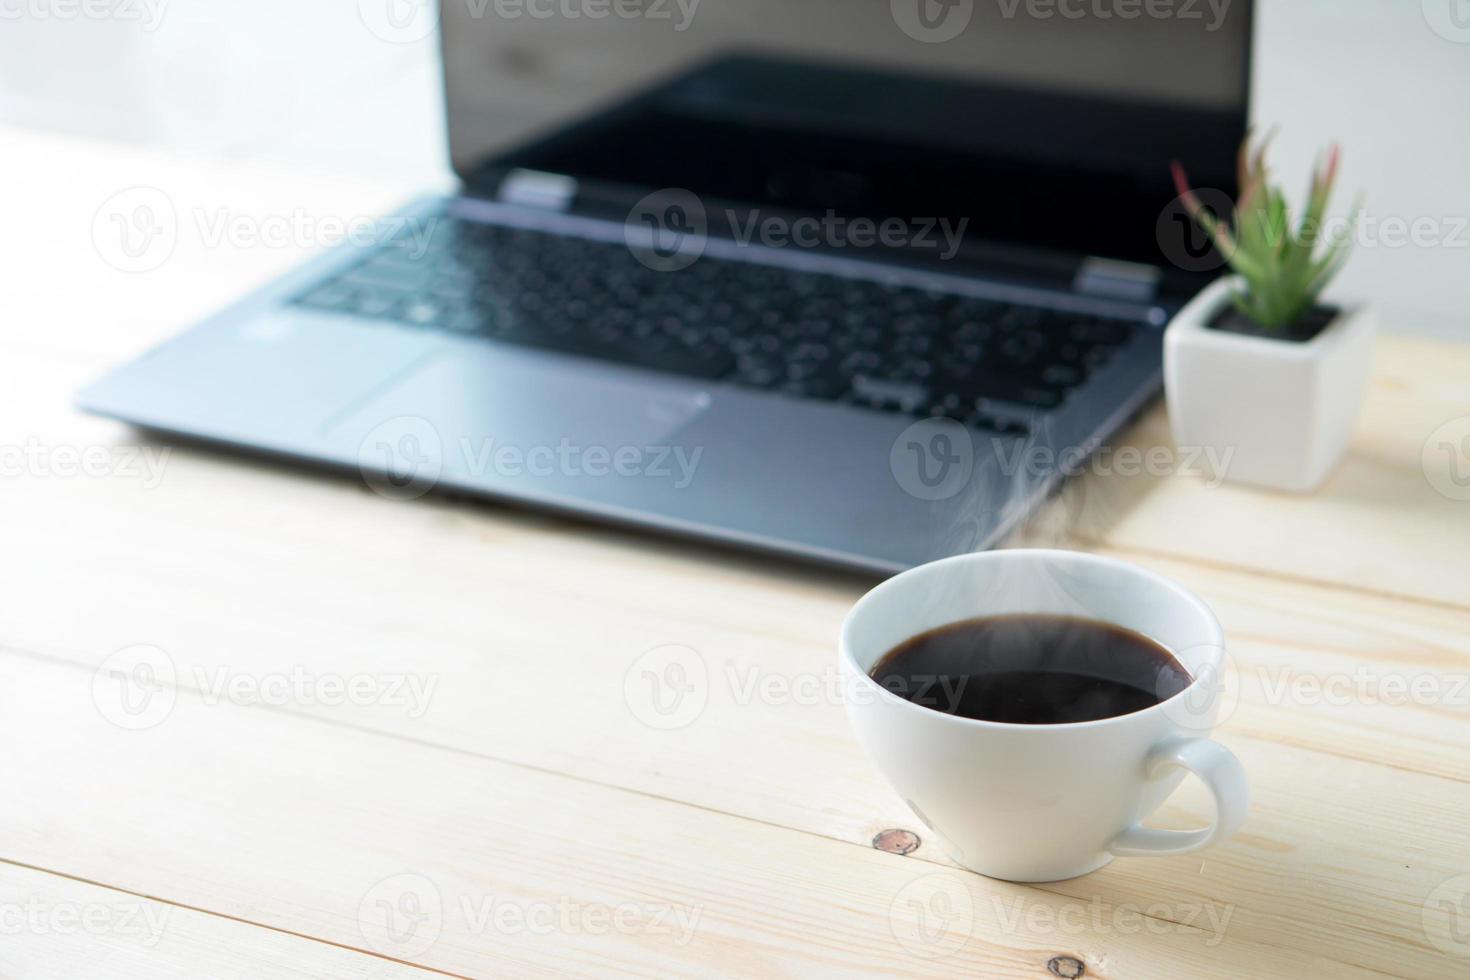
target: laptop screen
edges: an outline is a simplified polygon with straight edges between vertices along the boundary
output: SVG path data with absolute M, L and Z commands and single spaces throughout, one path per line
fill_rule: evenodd
M 965 238 L 973 245 L 1161 263 L 1156 221 L 1173 196 L 1168 163 L 1181 159 L 1198 185 L 1235 193 L 1230 164 L 1246 126 L 1251 16 L 1248 0 L 440 0 L 452 158 L 473 189 L 517 166 L 568 174 L 616 199 L 670 186 L 745 206 L 850 216 L 964 219 Z

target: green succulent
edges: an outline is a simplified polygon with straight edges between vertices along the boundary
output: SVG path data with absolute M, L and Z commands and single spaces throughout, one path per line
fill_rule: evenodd
M 1252 153 L 1250 137 L 1243 142 L 1237 159 L 1240 194 L 1228 223 L 1205 207 L 1190 187 L 1184 168 L 1175 161 L 1172 174 L 1183 206 L 1246 286 L 1232 297 L 1237 309 L 1260 326 L 1274 332 L 1288 332 L 1317 301 L 1321 293 L 1346 262 L 1358 205 L 1342 232 L 1318 250 L 1323 241 L 1324 220 L 1340 163 L 1340 149 L 1334 144 L 1317 160 L 1305 208 L 1296 224 L 1292 225 L 1284 193 L 1270 182 L 1265 157 L 1271 138 L 1269 134 Z

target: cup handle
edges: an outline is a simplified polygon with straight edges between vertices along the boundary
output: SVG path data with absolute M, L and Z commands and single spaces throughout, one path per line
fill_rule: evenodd
M 1149 777 L 1154 778 L 1171 768 L 1182 767 L 1197 776 L 1209 790 L 1215 802 L 1215 819 L 1211 826 L 1200 830 L 1177 831 L 1148 828 L 1136 823 L 1123 831 L 1109 844 L 1109 851 L 1116 856 L 1159 856 L 1189 853 L 1209 846 L 1232 835 L 1243 823 L 1249 804 L 1249 790 L 1243 767 L 1229 750 L 1211 739 L 1188 738 L 1171 741 L 1160 746 L 1149 755 L 1145 767 Z

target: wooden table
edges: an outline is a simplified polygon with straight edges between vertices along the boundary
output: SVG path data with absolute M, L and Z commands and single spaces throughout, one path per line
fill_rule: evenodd
M 204 236 L 193 216 L 373 216 L 403 191 L 66 139 L 0 132 L 6 227 L 0 235 L 0 543 L 0 732 L 0 977 L 405 977 L 557 974 L 1063 976 L 1123 978 L 1446 977 L 1470 973 L 1470 486 L 1470 349 L 1391 336 L 1380 341 L 1368 406 L 1349 458 L 1320 493 L 1302 498 L 1207 484 L 1193 475 L 1095 473 L 1071 485 L 1020 539 L 1117 555 L 1175 577 L 1214 605 L 1230 634 L 1237 680 L 1220 736 L 1245 762 L 1255 798 L 1243 832 L 1201 856 L 1122 860 L 1085 878 L 1030 888 L 955 869 L 863 758 L 830 694 L 837 624 L 869 580 L 486 505 L 440 500 L 389 502 L 353 480 L 160 443 L 69 408 L 84 380 L 301 259 L 313 240 L 274 246 Z M 112 193 L 142 183 L 164 191 L 183 220 L 173 255 L 154 271 L 125 274 L 102 261 L 91 231 L 96 210 Z M 684 663 L 692 707 L 661 715 L 642 684 L 670 659 Z M 1165 826 L 1203 822 L 1209 805 L 1191 784 L 1165 806 Z M 1170 445 L 1160 409 L 1122 440 L 1139 448 Z

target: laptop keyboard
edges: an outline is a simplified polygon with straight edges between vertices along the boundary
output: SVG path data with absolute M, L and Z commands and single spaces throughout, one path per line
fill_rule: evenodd
M 661 272 L 645 267 L 624 244 L 441 217 L 423 250 L 384 244 L 363 261 L 293 300 L 298 305 L 590 357 L 807 398 L 838 401 L 918 416 L 945 416 L 994 431 L 1025 434 L 1025 416 L 1055 408 L 1124 342 L 1136 327 L 1132 321 L 970 297 L 893 284 L 704 256 L 683 271 Z

